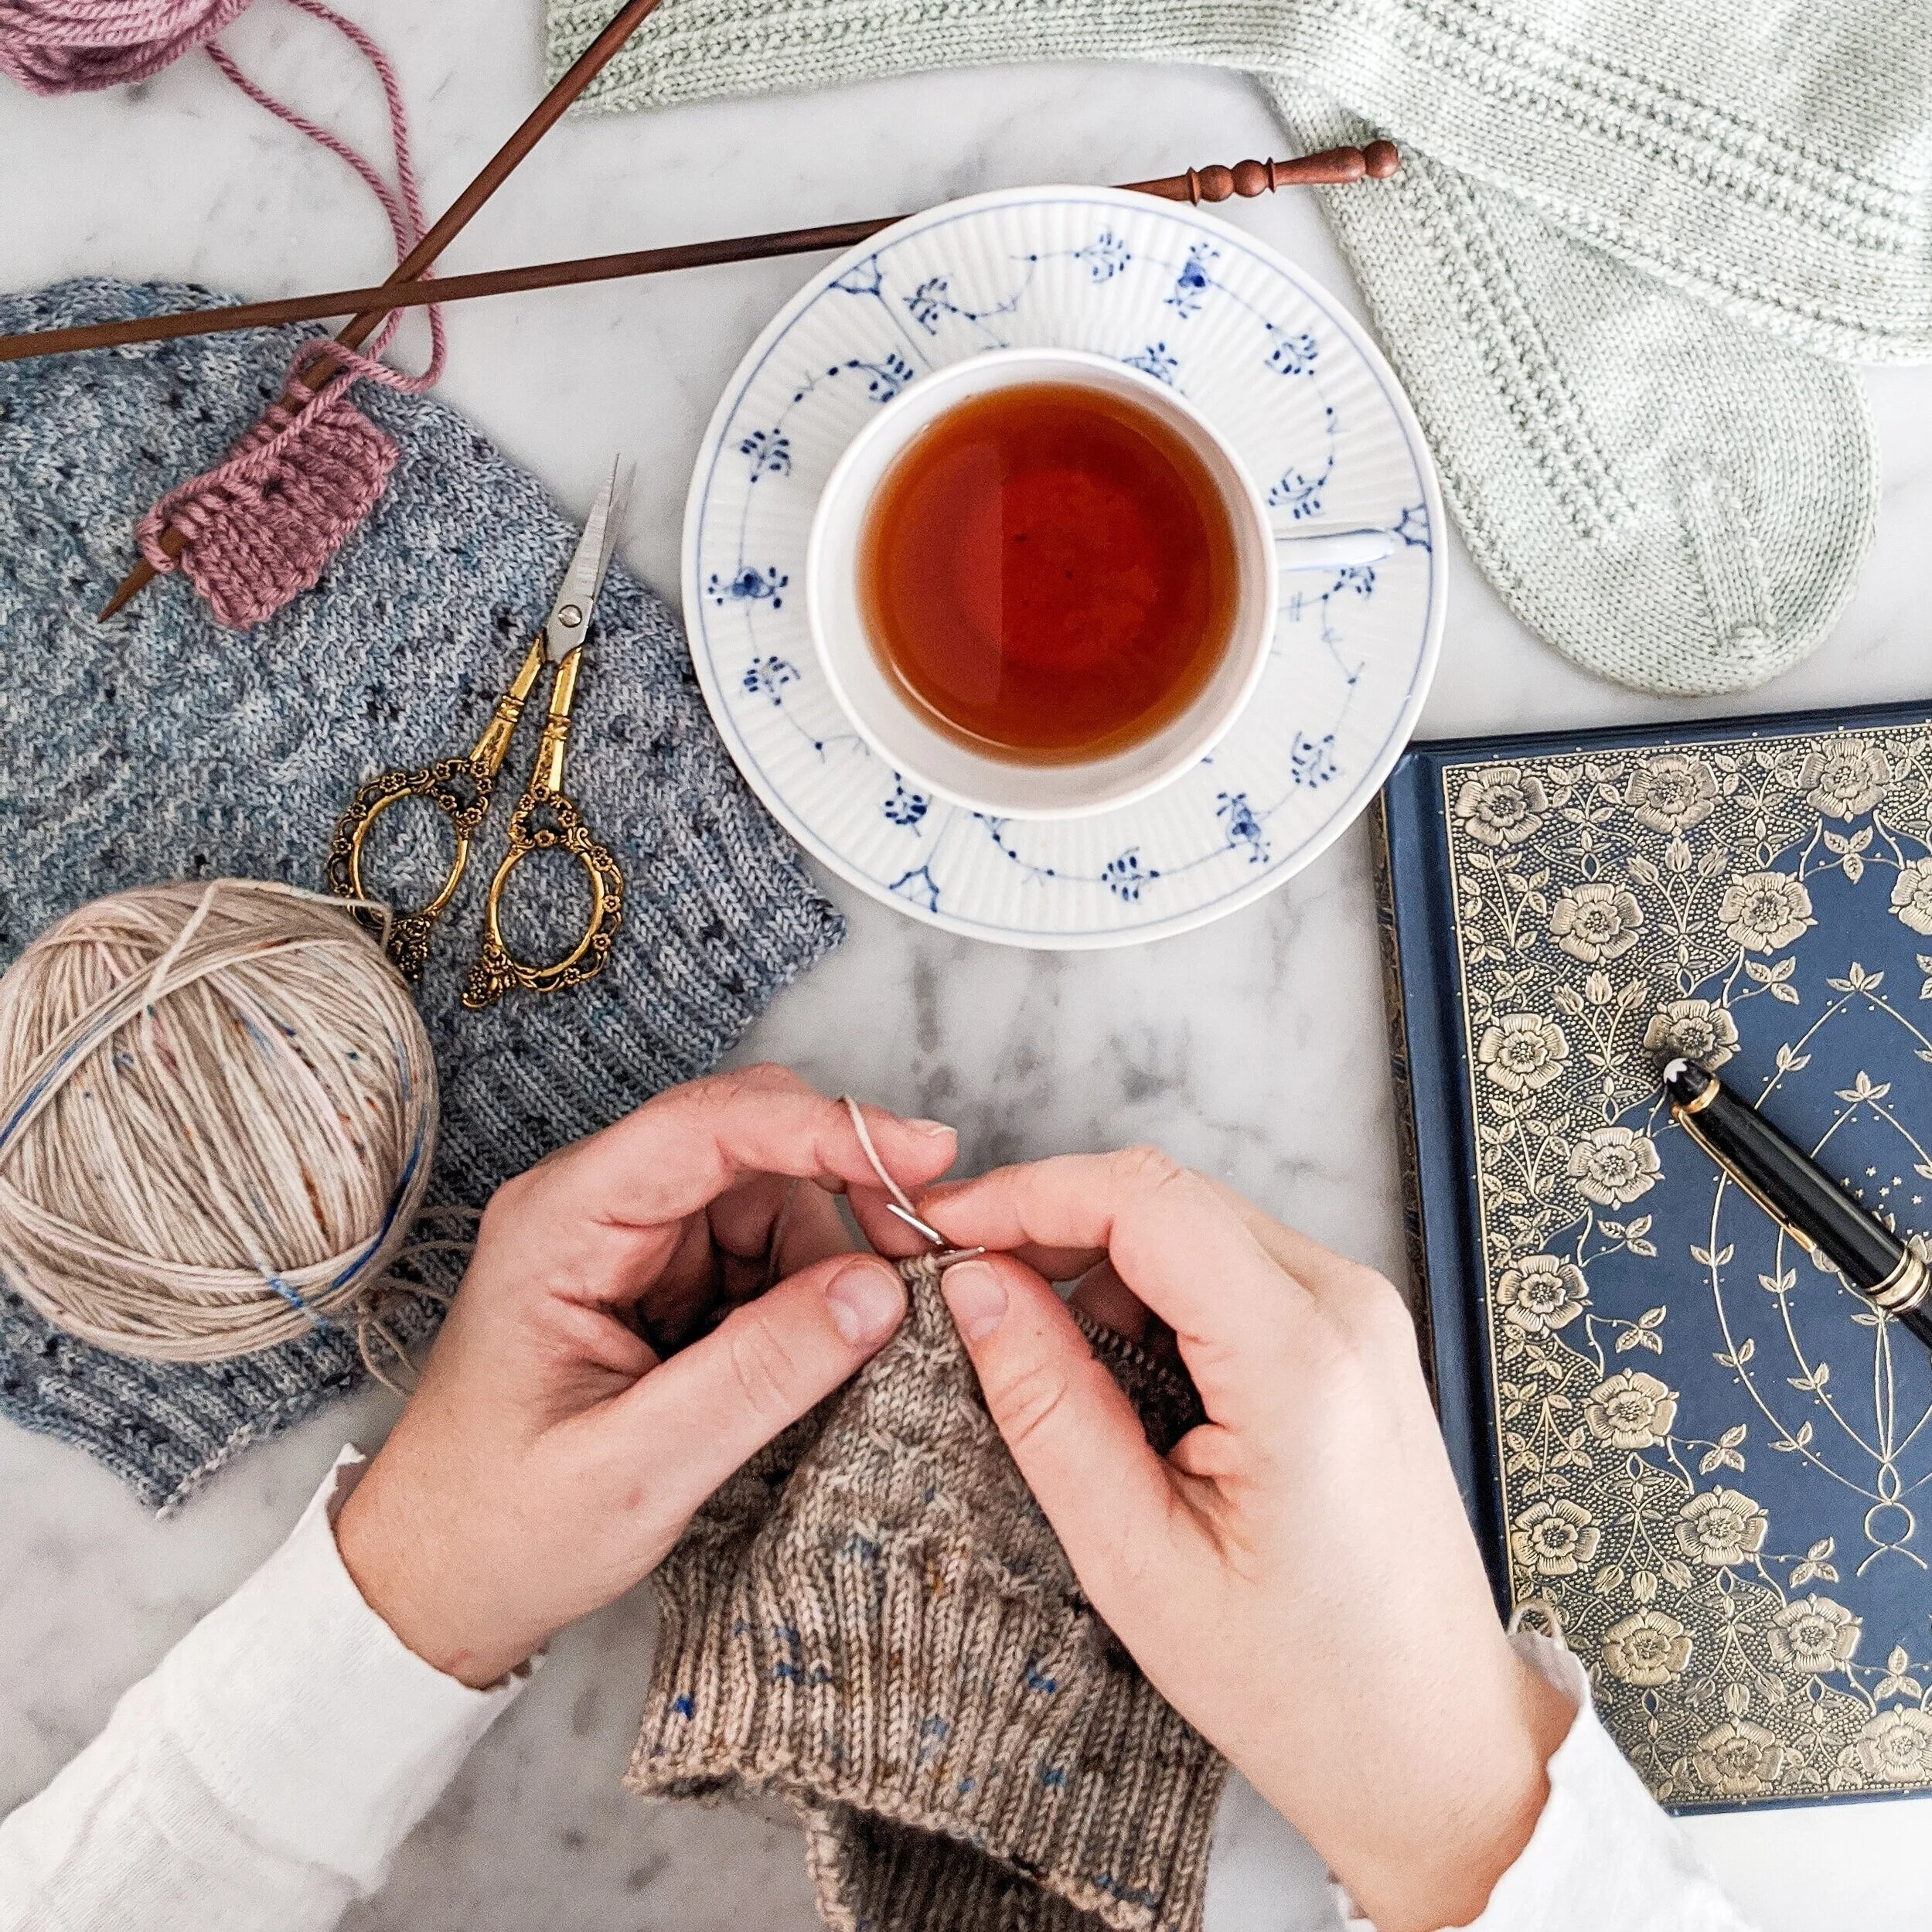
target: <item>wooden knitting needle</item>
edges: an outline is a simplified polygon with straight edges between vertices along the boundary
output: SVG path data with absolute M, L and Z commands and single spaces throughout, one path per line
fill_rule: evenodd
M 0 336 L 0 363 L 324 319 L 383 305 L 383 312 L 477 298 L 850 247 L 906 217 L 894 216 L 565 261 L 429 280 L 394 280 L 380 285 L 210 309 L 193 309 L 146 318 Z M 1290 161 L 1245 161 L 1230 167 L 1216 165 L 1121 186 L 1127 191 L 1196 203 L 1257 196 L 1290 185 L 1342 185 L 1368 178 L 1385 179 L 1397 171 L 1400 160 L 1393 143 L 1377 140 L 1365 148 L 1340 148 Z
M 660 0 L 629 0 L 394 271 L 388 284 L 414 285 L 479 210 L 658 5 Z M 359 349 L 397 305 L 363 308 L 359 299 L 356 312 L 335 338 L 349 349 Z M 97 615 L 101 622 L 116 613 L 157 574 L 145 557 L 140 557 Z M 298 379 L 298 385 L 311 391 L 322 388 L 339 366 L 332 357 L 319 356 Z M 185 535 L 171 523 L 161 533 L 160 547 L 172 558 L 186 547 Z M 358 291 L 361 300 L 378 299 L 382 291 Z

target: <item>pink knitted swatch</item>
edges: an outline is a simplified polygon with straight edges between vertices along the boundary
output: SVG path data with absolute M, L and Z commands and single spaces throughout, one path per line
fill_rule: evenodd
M 395 441 L 349 403 L 345 379 L 338 377 L 319 395 L 283 394 L 216 468 L 175 488 L 146 513 L 136 527 L 141 553 L 158 573 L 180 569 L 224 627 L 245 630 L 264 621 L 319 579 L 327 563 L 377 501 L 401 452 Z M 169 557 L 158 540 L 169 521 L 188 539 L 179 557 Z M 290 387 L 305 363 L 326 352 L 325 344 L 308 344 L 288 373 Z
M 321 338 L 303 346 L 289 368 L 281 395 L 218 465 L 170 491 L 139 520 L 136 533 L 143 557 L 158 574 L 181 570 L 223 625 L 245 629 L 264 620 L 318 580 L 331 557 L 374 506 L 400 454 L 397 443 L 353 407 L 346 392 L 360 377 L 411 393 L 428 389 L 440 376 L 445 351 L 441 315 L 428 308 L 432 351 L 428 368 L 413 377 L 380 362 L 401 321 L 392 315 L 361 355 Z M 146 78 L 192 46 L 210 42 L 249 4 L 249 0 L 0 0 L 0 67 L 34 93 L 52 94 L 100 88 Z M 337 29 L 377 72 L 387 103 L 397 176 L 394 190 L 354 148 L 250 81 L 220 46 L 207 48 L 219 70 L 245 94 L 348 163 L 379 199 L 390 223 L 399 262 L 421 237 L 425 226 L 409 149 L 405 105 L 392 66 L 372 38 L 319 0 L 288 0 L 289 4 Z M 327 360 L 330 379 L 312 393 L 298 380 L 312 364 Z M 187 540 L 178 558 L 162 548 L 161 534 L 171 522 Z

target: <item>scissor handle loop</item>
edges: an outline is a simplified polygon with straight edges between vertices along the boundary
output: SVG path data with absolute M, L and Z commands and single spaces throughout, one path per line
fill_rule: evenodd
M 510 819 L 507 850 L 491 881 L 486 901 L 486 931 L 479 957 L 468 976 L 462 1003 L 473 1010 L 486 1007 L 513 988 L 545 993 L 581 983 L 600 972 L 608 958 L 623 913 L 624 884 L 622 871 L 609 849 L 593 837 L 568 795 L 537 781 L 523 795 Z M 503 933 L 500 915 L 502 901 L 515 869 L 534 853 L 561 849 L 577 860 L 587 874 L 593 898 L 589 918 L 575 945 L 561 959 L 538 965 L 524 962 L 511 952 Z M 538 813 L 556 823 L 534 823 Z
M 412 983 L 421 978 L 434 923 L 451 903 L 466 869 L 472 836 L 488 813 L 496 772 L 473 753 L 411 770 L 389 769 L 359 788 L 335 826 L 325 868 L 327 884 L 340 897 L 360 901 L 382 898 L 368 890 L 363 874 L 363 853 L 370 830 L 384 812 L 408 799 L 425 799 L 449 820 L 455 838 L 455 850 L 449 868 L 434 896 L 419 908 L 397 912 L 390 922 L 388 953 L 398 970 Z M 373 930 L 380 923 L 374 914 L 358 908 L 356 916 Z

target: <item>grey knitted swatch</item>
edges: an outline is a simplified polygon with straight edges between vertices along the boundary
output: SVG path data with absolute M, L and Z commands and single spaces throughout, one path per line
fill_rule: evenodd
M 0 965 L 61 913 L 106 892 L 170 878 L 247 875 L 319 888 L 331 827 L 356 785 L 380 769 L 467 751 L 552 601 L 578 533 L 531 479 L 441 403 L 360 385 L 357 404 L 401 445 L 402 458 L 380 503 L 312 591 L 246 635 L 220 629 L 180 579 L 159 583 L 104 626 L 93 616 L 132 558 L 133 523 L 163 490 L 216 461 L 274 395 L 298 333 L 264 331 L 0 366 Z M 616 564 L 602 592 L 576 707 L 568 777 L 594 832 L 615 852 L 628 881 L 624 920 L 608 968 L 588 986 L 550 997 L 513 995 L 479 1014 L 458 1003 L 509 804 L 492 811 L 420 994 L 442 1083 L 442 1123 L 433 1201 L 480 1206 L 500 1180 L 717 1061 L 784 983 L 839 942 L 843 925 L 742 784 L 710 725 L 676 619 Z M 172 1505 L 240 1446 L 288 1426 L 360 1375 L 353 1337 L 337 1329 L 222 1365 L 158 1365 L 110 1355 L 55 1331 L 0 1285 L 0 1414 L 90 1450 L 156 1506 Z M 39 329 L 170 309 L 216 299 L 196 287 L 85 279 L 0 300 L 0 331 Z M 552 956 L 581 925 L 576 868 L 534 867 L 516 931 L 527 956 Z M 419 885 L 442 860 L 428 813 L 387 857 L 392 876 Z M 527 773 L 536 730 L 527 722 L 504 772 L 510 803 Z
M 1922 6 L 1841 0 L 1824 15 L 1801 0 L 1716 0 L 1691 13 L 1647 0 L 666 0 L 582 97 L 584 111 L 806 88 L 952 66 L 1058 58 L 1194 60 L 1244 69 L 1259 77 L 1297 148 L 1393 135 L 1406 163 L 1392 182 L 1319 191 L 1440 463 L 1444 493 L 1479 564 L 1524 622 L 1586 669 L 1636 688 L 1677 694 L 1744 690 L 1791 669 L 1825 636 L 1850 595 L 1874 529 L 1878 486 L 1875 439 L 1856 379 L 1831 359 L 1921 359 L 1932 354 L 1932 44 Z M 604 0 L 546 0 L 549 63 L 559 72 L 605 21 Z M 1152 114 L 1143 172 L 1237 157 L 1165 152 Z

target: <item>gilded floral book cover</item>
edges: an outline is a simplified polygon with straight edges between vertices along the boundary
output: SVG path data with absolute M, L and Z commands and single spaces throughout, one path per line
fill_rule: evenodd
M 1391 779 L 1379 813 L 1392 1044 L 1410 1139 L 1412 1241 L 1443 1423 L 1504 1607 L 1532 1604 L 1584 1662 L 1607 1726 L 1660 1800 L 1677 1809 L 1727 1807 L 1932 1791 L 1932 1354 L 1797 1247 L 1671 1120 L 1657 1078 L 1662 1059 L 1682 1052 L 1716 1069 L 1902 1234 L 1932 1232 L 1932 706 L 1415 748 Z

